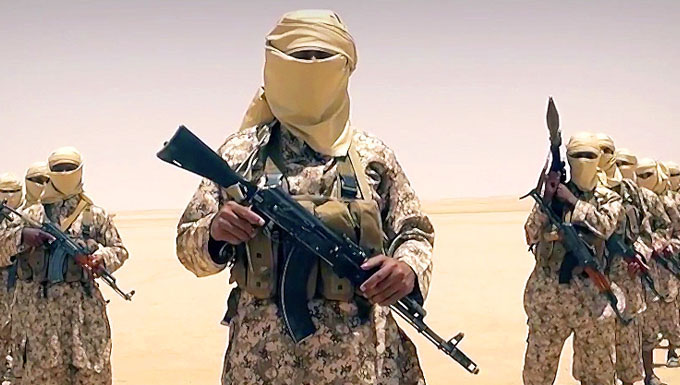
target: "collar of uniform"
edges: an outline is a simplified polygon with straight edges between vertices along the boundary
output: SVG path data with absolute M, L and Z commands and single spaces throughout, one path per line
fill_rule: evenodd
M 63 201 L 59 201 L 49 204 L 44 205 L 46 215 L 49 220 L 54 223 L 59 223 L 61 217 L 66 217 L 70 215 L 77 206 L 81 199 L 80 195 L 76 195 Z
M 568 181 L 567 186 L 572 193 L 579 199 L 587 201 L 591 199 L 594 196 L 595 190 L 588 192 L 581 191 L 573 182 L 569 182 Z
M 302 161 L 313 161 L 323 163 L 330 161 L 332 157 L 318 153 L 311 148 L 306 142 L 294 135 L 282 125 L 280 139 L 280 149 L 284 160 L 295 163 L 299 163 Z

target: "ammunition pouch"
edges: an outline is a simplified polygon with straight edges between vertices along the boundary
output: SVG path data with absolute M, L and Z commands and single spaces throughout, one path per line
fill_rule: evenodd
M 367 249 L 374 255 L 383 252 L 384 235 L 382 229 L 381 213 L 376 202 L 372 198 L 372 192 L 355 150 L 351 146 L 347 156 L 338 158 L 337 167 L 337 179 L 330 197 L 314 195 L 298 195 L 293 198 L 337 234 L 345 236 Z M 276 296 L 283 262 L 289 259 L 287 253 L 303 253 L 308 254 L 306 250 L 301 250 L 289 247 L 288 242 L 275 228 L 266 228 L 244 245 L 237 247 L 235 262 L 231 269 L 230 283 L 236 282 L 239 288 L 260 299 L 272 298 Z M 349 280 L 339 277 L 327 263 L 312 256 L 306 257 L 317 259 L 312 266 L 307 279 L 306 294 L 308 300 L 318 296 L 329 300 L 349 302 L 354 298 L 355 289 Z M 287 182 L 285 176 L 281 171 L 285 168 L 278 147 L 280 129 L 274 128 L 263 147 L 255 150 L 249 157 L 251 167 L 256 158 L 262 163 L 264 174 L 261 178 L 267 188 L 286 188 Z M 247 178 L 256 179 L 252 174 L 252 167 L 243 171 Z
M 373 255 L 383 252 L 383 240 L 382 223 L 377 203 L 371 200 L 340 200 L 324 197 L 299 196 L 295 197 L 301 205 L 313 213 L 326 225 L 340 235 L 346 236 L 363 247 L 371 251 Z M 268 236 L 261 230 L 253 239 L 237 249 L 235 262 L 231 269 L 230 283 L 236 282 L 239 287 L 259 299 L 271 298 L 275 296 L 279 274 L 279 263 L 280 253 L 287 251 L 282 246 L 276 231 Z M 355 289 L 349 280 L 338 276 L 324 260 L 318 260 L 309 275 L 307 286 L 307 300 L 318 296 L 330 300 L 348 302 L 354 298 Z
M 58 283 L 62 281 L 53 281 L 49 279 L 48 272 L 50 268 L 50 263 L 55 261 L 50 259 L 51 252 L 47 249 L 42 247 L 33 250 L 17 257 L 17 278 L 22 281 Z M 88 279 L 82 267 L 77 264 L 74 259 L 66 257 L 62 260 L 59 267 L 52 263 L 52 268 L 58 268 L 63 272 L 63 282 L 86 282 Z
M 24 281 L 30 281 L 48 284 L 80 282 L 89 283 L 89 278 L 84 269 L 71 257 L 65 254 L 58 242 L 53 242 L 51 245 L 33 249 L 17 257 L 17 279 Z M 63 220 L 59 227 L 66 232 L 80 217 L 80 231 L 84 241 L 91 237 L 92 216 L 91 209 L 92 202 L 86 195 L 81 195 L 81 200 L 72 214 Z

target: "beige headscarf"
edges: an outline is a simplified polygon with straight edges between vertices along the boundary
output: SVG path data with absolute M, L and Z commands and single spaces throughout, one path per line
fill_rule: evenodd
M 637 158 L 629 149 L 625 148 L 620 148 L 616 150 L 615 157 L 617 165 L 623 177 L 635 181 L 637 180 L 636 171 L 637 166 L 638 162 Z
M 45 186 L 45 183 L 40 183 L 32 180 L 33 178 L 42 177 L 49 178 L 48 175 L 49 169 L 46 162 L 35 162 L 27 170 L 25 178 L 25 196 L 26 206 L 30 206 L 39 202 L 40 198 Z
M 650 158 L 643 158 L 638 163 L 636 171 L 638 183 L 641 186 L 653 191 L 658 194 L 664 194 L 668 189 L 669 185 L 668 176 L 664 170 L 665 168 L 658 162 Z M 648 178 L 642 178 L 641 175 L 652 172 Z
M 680 187 L 680 166 L 678 163 L 670 161 L 664 161 L 663 164 L 668 172 L 670 187 L 672 191 L 678 191 Z
M 357 55 L 354 41 L 345 26 L 334 12 L 326 10 L 301 10 L 285 14 L 266 38 L 264 74 L 264 85 L 252 100 L 240 128 L 247 128 L 270 122 L 275 118 L 287 129 L 317 152 L 331 156 L 346 156 L 352 140 L 353 131 L 349 122 L 350 102 L 348 91 L 349 77 L 356 67 Z M 310 49 L 323 51 L 334 55 L 324 59 L 303 60 L 292 57 L 292 53 Z
M 0 201 L 5 201 L 6 199 L 6 204 L 12 208 L 16 209 L 20 207 L 23 201 L 23 195 L 21 182 L 14 174 L 8 173 L 0 174 Z
M 598 179 L 601 184 L 608 188 L 613 188 L 619 185 L 623 179 L 623 177 L 616 164 L 615 151 L 616 150 L 613 139 L 608 135 L 603 133 L 599 133 L 594 136 L 598 142 L 601 151 L 601 155 L 598 167 Z
M 584 132 L 576 134 L 571 137 L 566 147 L 567 151 L 567 158 L 570 168 L 571 181 L 582 191 L 587 192 L 593 191 L 597 185 L 598 180 L 597 175 L 598 165 L 601 157 L 601 153 L 597 138 L 591 133 Z M 578 153 L 589 153 L 593 155 L 593 159 L 573 157 Z
M 50 180 L 46 185 L 41 197 L 41 202 L 47 204 L 65 200 L 74 196 L 81 194 L 83 191 L 82 174 L 83 168 L 83 163 L 81 155 L 78 150 L 72 147 L 63 147 L 54 151 L 48 158 L 48 164 L 49 170 L 48 175 Z M 76 166 L 75 170 L 63 172 L 55 171 L 55 165 L 70 164 Z

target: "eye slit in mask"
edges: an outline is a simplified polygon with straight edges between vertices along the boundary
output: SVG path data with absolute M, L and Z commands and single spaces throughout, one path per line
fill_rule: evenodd
M 44 185 L 50 179 L 46 176 L 35 176 L 33 177 L 26 178 L 30 181 L 41 185 Z
M 598 158 L 598 154 L 592 152 L 586 151 L 580 151 L 569 155 L 570 157 L 578 159 L 589 159 L 593 160 Z
M 635 164 L 626 161 L 620 160 L 616 162 L 616 164 L 618 167 L 627 166 L 632 166 Z
M 55 165 L 51 167 L 51 171 L 54 172 L 67 172 L 75 170 L 79 167 L 77 165 L 73 163 L 61 163 L 59 164 L 55 164 Z
M 637 174 L 638 178 L 645 179 L 652 177 L 654 174 L 654 172 L 644 172 L 646 173 Z
M 601 151 L 605 154 L 612 155 L 614 154 L 614 149 L 610 147 L 604 146 L 606 147 L 601 147 Z
M 336 55 L 333 53 L 317 49 L 306 49 L 297 51 L 288 54 L 297 59 L 310 61 L 315 60 L 320 60 L 328 58 Z

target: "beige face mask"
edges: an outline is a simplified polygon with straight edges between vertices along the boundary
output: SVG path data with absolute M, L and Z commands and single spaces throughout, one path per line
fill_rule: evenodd
M 619 148 L 615 154 L 615 158 L 617 166 L 621 173 L 623 178 L 630 179 L 637 182 L 636 170 L 638 162 L 636 156 L 629 150 L 625 148 Z
M 570 168 L 571 181 L 582 191 L 587 192 L 593 191 L 597 185 L 597 172 L 600 159 L 600 151 L 597 140 L 593 134 L 589 133 L 580 133 L 571 137 L 570 141 L 567 145 L 567 158 Z
M 41 197 L 41 202 L 47 204 L 65 200 L 82 193 L 83 192 L 82 175 L 83 165 L 80 153 L 74 147 L 65 147 L 55 150 L 48 159 L 49 175 L 49 181 L 46 185 L 43 193 Z M 70 171 L 56 171 L 57 166 L 62 165 L 71 165 L 77 167 Z
M 22 186 L 20 180 L 14 175 L 10 173 L 5 173 L 0 175 L 0 201 L 5 201 L 8 206 L 14 209 L 19 208 L 23 202 L 23 197 Z
M 680 188 L 680 166 L 676 162 L 668 161 L 664 161 L 663 164 L 668 172 L 670 186 L 671 190 L 676 191 Z
M 29 206 L 38 203 L 45 186 L 45 183 L 35 180 L 41 178 L 48 179 L 48 173 L 49 169 L 46 162 L 36 162 L 29 167 L 26 174 L 25 179 L 26 192 L 25 193 L 26 206 Z
M 601 151 L 600 160 L 598 166 L 599 169 L 598 174 L 598 179 L 601 184 L 609 188 L 613 188 L 619 185 L 622 181 L 623 177 L 616 164 L 615 153 L 615 147 L 613 139 L 608 135 L 600 133 L 595 135 L 596 140 L 598 141 L 598 145 Z
M 667 177 L 664 173 L 661 166 L 654 160 L 649 158 L 643 158 L 638 163 L 636 171 L 638 185 L 653 191 L 658 194 L 663 194 L 669 186 Z
M 347 89 L 350 75 L 356 67 L 357 56 L 353 39 L 336 14 L 330 11 L 303 10 L 286 14 L 267 37 L 266 44 L 264 74 L 264 86 L 254 98 L 245 115 L 241 128 L 247 128 L 272 121 L 275 117 L 287 129 L 319 153 L 331 156 L 343 156 L 347 154 L 354 133 L 349 123 L 350 101 Z M 313 49 L 334 55 L 324 59 L 303 60 L 292 57 L 291 53 Z

